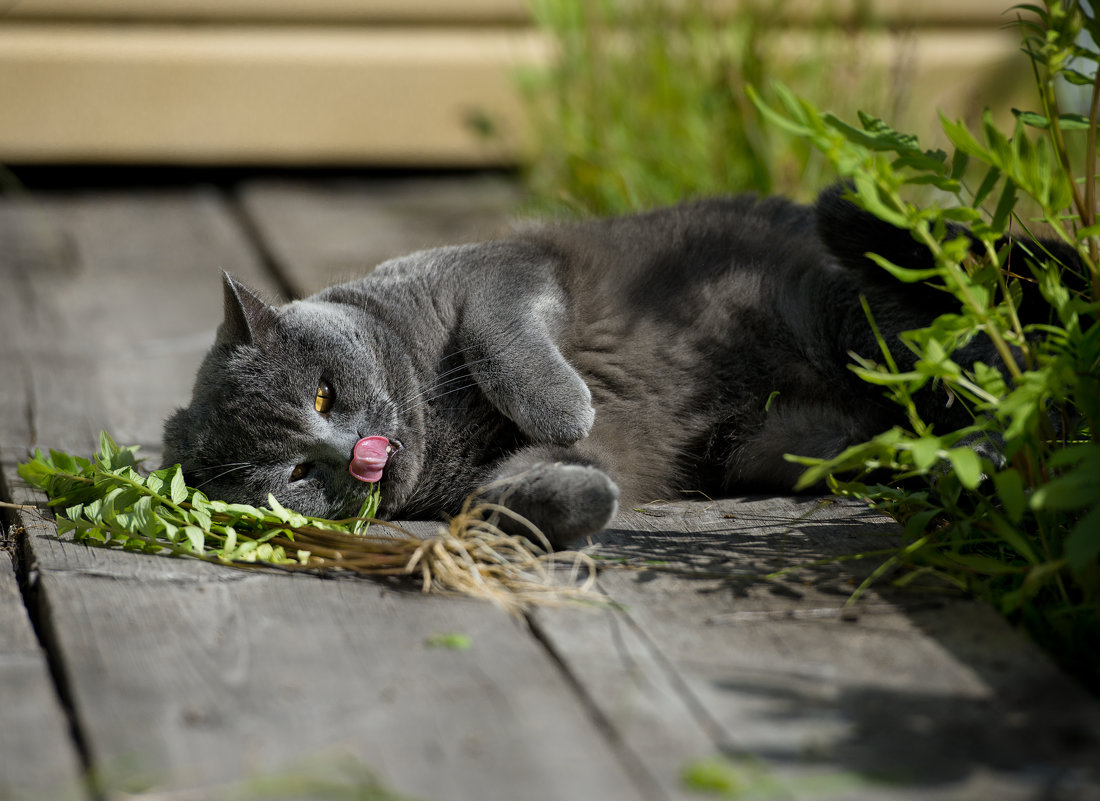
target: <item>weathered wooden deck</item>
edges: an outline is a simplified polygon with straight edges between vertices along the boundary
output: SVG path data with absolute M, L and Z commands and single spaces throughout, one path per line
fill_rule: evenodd
M 598 554 L 628 558 L 636 570 L 605 569 L 599 583 L 619 606 L 600 610 L 544 608 L 518 619 L 482 602 L 420 594 L 393 584 L 250 572 L 195 562 L 88 548 L 58 539 L 52 523 L 32 512 L 6 513 L 4 543 L 13 559 L 0 555 L 0 799 L 79 799 L 103 796 L 172 799 L 250 797 L 241 777 L 283 775 L 284 797 L 319 798 L 322 790 L 293 784 L 305 775 L 339 777 L 345 761 L 372 771 L 396 792 L 438 801 L 596 801 L 706 798 L 684 782 L 685 768 L 724 754 L 745 799 L 1100 799 L 1100 707 L 987 607 L 931 589 L 873 593 L 843 612 L 845 598 L 874 563 L 841 561 L 758 582 L 751 575 L 889 545 L 895 532 L 889 521 L 832 499 L 736 498 L 655 504 L 625 513 L 595 547 Z M 0 447 L 5 497 L 20 503 L 38 500 L 15 476 L 15 465 L 34 445 L 90 453 L 102 427 L 156 459 L 162 418 L 188 395 L 193 371 L 220 318 L 220 269 L 228 270 L 271 296 L 311 291 L 399 252 L 494 233 L 514 199 L 507 184 L 466 178 L 401 181 L 246 181 L 232 185 L 51 191 L 0 197 Z M 467 634 L 468 650 L 431 647 L 434 635 Z

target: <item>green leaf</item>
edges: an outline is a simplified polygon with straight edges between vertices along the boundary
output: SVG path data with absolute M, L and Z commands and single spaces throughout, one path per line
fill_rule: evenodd
M 966 153 L 956 149 L 956 151 L 951 161 L 951 167 L 950 176 L 953 180 L 958 181 L 964 177 L 970 158 Z
M 445 633 L 430 636 L 425 641 L 425 645 L 430 648 L 444 648 L 454 650 L 468 650 L 472 647 L 473 641 L 470 635 L 458 633 Z
M 992 165 L 988 170 L 974 196 L 973 203 L 974 207 L 980 207 L 992 191 L 1000 179 L 1002 174 L 1000 168 Z
M 27 462 L 19 464 L 17 468 L 17 472 L 20 477 L 29 484 L 39 489 L 46 489 L 49 479 L 54 475 L 54 471 L 39 458 L 35 458 Z M 41 456 L 40 451 L 38 456 Z
M 932 467 L 939 461 L 942 450 L 941 440 L 937 438 L 923 438 L 911 441 L 909 449 L 916 467 L 922 470 L 926 470 Z
M 963 122 L 951 122 L 941 114 L 941 125 L 949 140 L 958 150 L 970 156 L 974 156 L 989 164 L 991 160 L 989 151 L 972 135 Z
M 697 793 L 703 793 L 730 798 L 740 798 L 745 796 L 746 790 L 752 783 L 752 778 L 746 777 L 745 772 L 724 756 L 715 758 L 693 760 L 681 769 L 681 779 L 685 787 Z
M 1013 523 L 1019 523 L 1023 516 L 1026 507 L 1023 480 L 1017 470 L 1010 468 L 993 474 L 994 486 L 1008 516 Z
M 285 523 L 290 520 L 290 512 L 281 505 L 274 495 L 269 493 L 268 496 L 268 506 L 277 519 Z
M 1072 69 L 1066 68 L 1061 71 L 1060 75 L 1068 82 L 1074 85 L 1081 86 L 1090 86 L 1094 83 L 1094 78 L 1088 75 Z M 1060 115 L 1060 117 L 1070 116 L 1079 117 L 1082 115 Z M 1087 130 L 1088 124 L 1086 118 L 1084 126 Z M 1063 125 L 1064 130 L 1070 130 L 1072 129 Z
M 1065 560 L 1054 560 L 1040 563 L 1031 567 L 1024 581 L 1024 592 L 1033 595 L 1044 585 L 1055 578 L 1066 566 Z
M 944 209 L 940 212 L 940 218 L 945 221 L 957 222 L 969 225 L 980 221 L 981 217 L 980 212 L 975 209 L 965 206 L 958 206 Z M 943 245 L 950 247 L 955 240 L 947 240 Z M 954 260 L 952 253 L 952 260 Z
M 1005 185 L 995 211 L 991 225 L 994 230 L 1001 231 L 1006 228 L 1011 214 L 1015 207 L 1016 201 L 1016 186 L 1014 182 L 1010 181 L 1006 181 Z
M 793 95 L 782 86 L 775 86 L 776 90 L 791 116 L 785 116 L 765 103 L 753 86 L 745 86 L 745 92 L 756 107 L 767 120 L 782 130 L 800 137 L 809 137 L 814 133 L 813 129 L 807 125 L 804 113 L 798 111 L 799 105 Z
M 1038 564 L 1039 560 L 1028 539 L 1026 533 L 1022 531 L 1011 523 L 1002 515 L 992 508 L 989 512 L 990 519 L 993 524 L 994 532 L 1008 545 L 1012 548 L 1031 564 Z
M 188 516 L 192 522 L 203 530 L 209 530 L 212 524 L 212 520 L 208 511 L 202 507 L 193 507 L 188 512 Z
M 181 469 L 173 469 L 170 485 L 170 496 L 172 501 L 176 504 L 181 504 L 187 500 L 188 492 Z
M 928 280 L 940 275 L 942 271 L 939 267 L 924 269 L 916 269 L 901 267 L 877 254 L 869 252 L 864 255 L 899 280 L 905 283 L 915 283 Z
M 967 489 L 974 490 L 980 485 L 982 478 L 982 467 L 980 457 L 972 450 L 968 448 L 952 448 L 946 453 L 960 481 Z
M 204 553 L 205 537 L 203 531 L 196 526 L 188 525 L 183 528 L 183 532 L 191 548 L 195 553 L 200 554 Z
M 262 518 L 263 514 L 259 508 L 245 504 L 233 503 L 229 503 L 219 510 L 236 517 L 245 518 Z M 224 502 L 216 502 L 221 504 Z
M 861 206 L 880 219 L 900 228 L 909 228 L 909 219 L 897 209 L 887 205 L 872 177 L 861 171 L 852 176 L 857 191 L 857 197 Z
M 1070 470 L 1036 489 L 1030 500 L 1031 508 L 1039 510 L 1073 510 L 1088 507 L 1100 501 L 1100 447 L 1090 444 L 1063 449 L 1050 457 L 1050 465 L 1055 468 L 1073 466 Z
M 220 553 L 227 554 L 231 554 L 237 546 L 237 533 L 234 527 L 228 525 L 224 527 L 225 535 L 225 539 Z
M 58 472 L 73 474 L 81 474 L 80 466 L 75 458 L 66 453 L 51 449 L 50 452 L 51 461 Z
M 997 558 L 974 553 L 962 553 L 955 552 L 945 554 L 949 561 L 962 565 L 975 573 L 987 575 L 1006 575 L 1021 572 L 1020 566 L 1005 562 Z
M 105 430 L 101 430 L 99 440 L 99 454 L 104 461 L 110 463 L 113 458 L 118 455 L 119 449 L 117 444 Z
M 1071 569 L 1078 574 L 1084 573 L 1100 559 L 1100 504 L 1078 521 L 1064 543 L 1064 555 Z
M 903 533 L 906 539 L 910 541 L 915 541 L 923 534 L 931 522 L 943 513 L 943 510 L 939 508 L 929 508 L 921 511 L 913 515 L 905 521 L 904 526 Z
M 1050 128 L 1050 120 L 1047 116 L 1034 112 L 1020 110 L 1012 107 L 1011 112 L 1019 121 L 1028 126 L 1044 130 Z

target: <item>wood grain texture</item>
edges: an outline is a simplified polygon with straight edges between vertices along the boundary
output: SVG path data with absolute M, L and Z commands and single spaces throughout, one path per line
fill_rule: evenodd
M 591 554 L 620 567 L 604 569 L 599 583 L 617 606 L 602 612 L 539 608 L 530 617 L 535 632 L 556 655 L 618 744 L 624 762 L 663 798 L 693 798 L 682 772 L 698 760 L 725 754 L 758 793 L 802 798 L 879 800 L 981 798 L 999 799 L 1100 798 L 1100 777 L 1091 757 L 1100 750 L 1100 706 L 1062 676 L 1048 660 L 988 608 L 927 586 L 908 595 L 870 593 L 851 610 L 843 606 L 855 588 L 900 541 L 897 525 L 865 508 L 831 498 L 746 498 L 655 503 L 621 513 L 613 528 L 593 540 Z M 363 232 L 381 228 L 392 220 L 390 203 L 375 203 L 373 186 L 329 188 L 295 188 L 283 185 L 274 199 L 257 191 L 245 205 L 272 236 L 297 213 L 310 221 L 316 242 L 355 242 L 353 216 Z M 282 262 L 301 284 L 314 287 L 328 275 L 312 244 L 283 247 Z M 355 209 L 354 214 L 320 213 L 327 206 Z M 412 250 L 424 245 L 412 237 L 400 240 Z M 1021 733 L 1033 730 L 1042 746 Z
M 743 786 L 762 797 L 878 800 L 1100 799 L 1098 707 L 990 609 L 927 587 L 908 594 L 877 592 L 847 611 L 843 603 L 878 561 L 838 559 L 895 546 L 897 527 L 868 510 L 826 498 L 736 498 L 656 503 L 625 512 L 589 549 L 607 565 L 599 581 L 616 605 L 603 610 L 540 609 L 521 621 L 479 602 L 422 595 L 392 584 L 267 573 L 91 548 L 59 540 L 51 523 L 37 513 L 20 513 L 37 618 L 92 763 L 108 777 L 144 782 L 162 798 L 223 797 L 226 782 L 350 755 L 399 791 L 437 799 L 691 799 L 682 772 L 698 760 L 724 755 Z M 194 367 L 220 318 L 219 268 L 227 268 L 272 298 L 277 292 L 229 202 L 214 188 L 152 192 L 71 193 L 0 201 L 0 400 L 0 465 L 14 501 L 41 500 L 15 480 L 13 466 L 31 444 L 88 452 L 100 427 L 156 453 L 161 418 L 186 398 Z M 416 217 L 438 213 L 419 201 L 440 191 L 359 185 L 300 186 L 259 182 L 245 186 L 238 203 L 293 286 L 316 288 L 368 246 L 372 231 L 398 226 L 391 245 L 415 250 L 457 230 L 445 221 L 416 227 Z M 0 732 L 35 726 L 43 708 L 0 704 Z M 431 647 L 434 635 L 468 635 L 469 650 Z M 6 608 L 0 595 L 0 634 L 8 631 Z
M 1065 678 L 1042 653 L 986 606 L 928 588 L 908 593 L 874 592 L 845 609 L 850 592 L 882 558 L 814 565 L 822 560 L 889 547 L 897 532 L 891 523 L 850 504 L 775 497 L 653 505 L 627 515 L 595 545 L 594 554 L 630 562 L 634 568 L 605 570 L 600 585 L 621 608 L 596 621 L 540 609 L 534 618 L 561 659 L 592 692 L 590 697 L 643 762 L 657 772 L 655 780 L 668 787 L 685 765 L 714 754 L 726 755 L 746 782 L 777 783 L 794 797 L 849 799 L 967 798 L 1100 798 L 1100 711 L 1095 701 Z M 653 718 L 668 720 L 665 730 L 654 731 Z
M 484 24 L 525 22 L 530 16 L 523 0 L 361 0 L 23 0 L 7 12 L 13 17 L 22 18 L 177 20 L 339 22 L 392 23 L 396 22 Z
M 648 789 L 628 776 L 622 761 L 551 658 L 518 620 L 487 604 L 421 595 L 375 583 L 256 572 L 87 547 L 58 539 L 53 525 L 35 513 L 22 513 L 43 630 L 92 764 L 107 778 L 159 788 L 203 788 L 348 754 L 399 790 L 427 798 L 501 799 L 647 798 Z M 3 296 L 4 366 L 25 377 L 20 413 L 4 415 L 5 477 L 17 502 L 42 500 L 15 479 L 12 468 L 29 442 L 88 453 L 101 426 L 154 452 L 161 418 L 185 399 L 197 355 L 207 346 L 220 315 L 220 282 L 214 266 L 232 268 L 252 283 L 268 288 L 247 245 L 217 195 L 203 191 L 178 195 L 76 195 L 23 204 L 0 204 L 6 232 L 30 230 L 27 214 L 40 221 L 45 243 L 59 238 L 66 246 L 18 246 L 19 260 L 0 253 L 0 265 L 24 293 Z M 0 726 L 14 730 L 34 723 L 34 709 L 0 707 Z M 468 635 L 473 646 L 466 651 L 430 647 L 432 636 L 450 633 Z
M 290 16 L 281 24 L 244 21 L 204 24 L 157 24 L 142 16 L 120 25 L 115 18 L 93 23 L 45 17 L 0 24 L 0 96 L 5 98 L 5 117 L 0 129 L 0 160 L 6 163 L 341 164 L 418 167 L 515 166 L 533 146 L 530 119 L 516 72 L 549 63 L 553 44 L 530 25 L 438 25 L 415 20 L 388 24 L 320 24 Z M 773 25 L 757 43 L 767 63 L 802 63 L 816 69 L 860 53 L 859 70 L 881 76 L 892 97 L 868 100 L 868 111 L 897 119 L 892 106 L 915 110 L 898 123 L 939 141 L 936 111 L 971 119 L 987 105 L 1008 117 L 1008 107 L 1031 102 L 1018 91 L 1029 82 L 1027 61 L 1018 52 L 1019 37 L 991 18 L 982 26 L 909 27 L 905 24 L 831 31 Z
M 275 297 L 277 285 L 261 271 L 260 262 L 214 189 L 198 187 L 174 191 L 134 190 L 12 198 L 0 202 L 0 236 L 5 244 L 0 261 L 5 286 L 2 353 L 8 379 L 2 445 L 5 462 L 24 456 L 31 447 L 51 447 L 88 453 L 97 443 L 98 429 L 107 426 L 119 440 L 158 452 L 163 416 L 186 401 L 198 362 L 211 343 L 221 318 L 221 270 L 227 270 L 256 285 L 258 290 Z
M 427 177 L 392 179 L 325 181 L 258 180 L 245 183 L 239 190 L 240 203 L 281 271 L 297 284 L 302 296 L 337 283 L 362 277 L 381 262 L 425 248 L 484 240 L 506 233 L 511 220 L 520 210 L 521 194 L 514 182 L 498 176 L 485 175 L 476 177 Z
M 133 765 L 159 785 L 192 787 L 229 781 L 242 775 L 272 773 L 305 762 L 351 754 L 399 790 L 428 798 L 511 799 L 639 798 L 632 783 L 551 662 L 515 619 L 485 604 L 386 589 L 376 583 L 253 573 L 188 562 L 96 551 L 43 538 L 36 546 L 43 569 L 42 592 L 49 598 L 59 656 L 70 668 L 78 715 L 98 765 Z M 472 640 L 469 651 L 430 647 L 432 636 L 459 632 Z
M 527 21 L 531 18 L 528 6 L 518 0 L 327 0 L 23 0 L 7 12 L 17 18 L 134 19 L 271 20 L 326 21 L 491 23 Z M 972 0 L 962 3 L 951 0 L 927 0 L 919 4 L 898 0 L 843 0 L 793 0 L 783 5 L 784 19 L 800 23 L 817 20 L 824 14 L 840 18 L 855 17 L 919 24 L 998 24 L 1005 9 L 1001 0 Z M 747 0 L 711 0 L 710 5 L 727 13 L 752 6 Z
M 33 633 L 8 555 L 0 550 L 0 799 L 10 800 L 44 798 L 66 801 L 82 797 L 80 760 L 50 675 L 45 656 Z
M 526 31 L 286 26 L 92 26 L 28 23 L 0 26 L 0 92 L 8 106 L 0 133 L 0 158 L 9 163 L 53 161 L 208 164 L 343 164 L 475 166 L 512 163 L 526 134 L 521 102 L 511 74 L 517 65 L 537 62 L 546 50 L 539 40 Z M 485 137 L 479 124 L 490 125 L 497 135 Z

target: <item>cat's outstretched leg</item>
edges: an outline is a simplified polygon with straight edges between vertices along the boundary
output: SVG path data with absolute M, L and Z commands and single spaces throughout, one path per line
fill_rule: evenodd
M 619 488 L 607 473 L 570 449 L 538 446 L 521 449 L 500 463 L 494 473 L 494 479 L 481 495 L 485 500 L 503 505 L 520 515 L 538 528 L 556 550 L 565 548 L 588 536 L 602 531 L 615 517 L 618 508 Z M 511 533 L 528 534 L 526 526 L 504 520 L 503 527 Z

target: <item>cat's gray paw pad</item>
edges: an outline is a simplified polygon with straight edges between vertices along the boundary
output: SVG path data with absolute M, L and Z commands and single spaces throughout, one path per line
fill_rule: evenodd
M 597 468 L 583 465 L 555 463 L 542 463 L 534 466 L 517 478 L 515 483 L 503 493 L 502 502 L 538 527 L 554 548 L 564 548 L 586 537 L 600 532 L 609 525 L 617 513 L 619 492 L 618 487 L 607 474 Z

